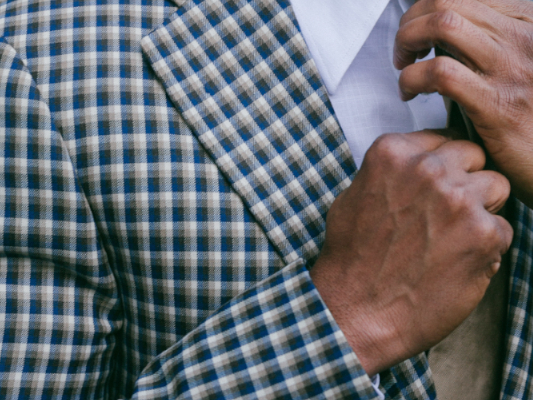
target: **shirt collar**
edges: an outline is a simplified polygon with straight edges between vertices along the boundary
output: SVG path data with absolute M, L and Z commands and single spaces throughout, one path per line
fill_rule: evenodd
M 367 39 L 389 1 L 398 1 L 405 12 L 415 0 L 291 0 L 292 5 L 302 33 L 324 82 L 329 94 L 334 94 L 344 75 Z

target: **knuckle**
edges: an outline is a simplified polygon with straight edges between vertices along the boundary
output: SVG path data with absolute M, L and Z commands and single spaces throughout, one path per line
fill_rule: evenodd
M 386 161 L 395 163 L 393 162 L 399 161 L 402 157 L 402 153 L 401 149 L 403 146 L 404 139 L 398 134 L 385 134 L 378 137 L 368 151 L 368 155 L 370 159 L 374 159 Z
M 451 184 L 446 180 L 439 180 L 434 185 L 434 190 L 439 200 L 439 207 L 444 215 L 448 216 L 454 220 L 458 218 L 461 219 L 466 218 L 472 214 L 472 202 L 467 193 L 464 187 Z
M 486 251 L 492 250 L 500 244 L 501 240 L 497 226 L 494 222 L 492 218 L 484 218 L 476 222 L 474 229 L 474 234 L 477 239 L 480 246 Z
M 446 199 L 448 208 L 454 214 L 462 214 L 468 209 L 471 204 L 469 200 L 465 190 L 461 187 L 453 187 L 443 191 L 442 191 Z
M 510 23 L 506 26 L 507 32 L 508 30 L 515 41 L 514 44 L 518 46 L 518 48 L 531 51 L 533 44 L 533 29 L 531 29 L 529 24 L 522 24 Z M 531 54 L 530 52 L 526 52 L 526 54 Z
M 530 99 L 522 93 L 522 90 L 517 93 L 511 93 L 507 96 L 510 100 L 509 103 L 509 111 L 513 113 L 513 115 L 522 115 L 531 111 Z
M 440 91 L 444 90 L 455 78 L 456 71 L 456 67 L 454 62 L 451 58 L 445 57 L 436 57 L 430 65 L 428 72 L 429 76 L 428 79 L 436 83 Z
M 407 12 L 403 14 L 400 19 L 399 26 L 402 27 L 407 23 L 410 19 L 411 18 L 409 13 Z
M 507 122 L 515 126 L 517 121 L 521 121 L 520 116 L 531 111 L 531 100 L 527 94 L 523 90 L 519 89 L 517 90 L 509 86 L 505 86 L 498 91 L 496 101 L 496 105 L 501 112 L 506 118 Z
M 417 162 L 415 168 L 415 172 L 417 176 L 423 180 L 428 181 L 435 184 L 445 175 L 446 171 L 446 167 L 444 163 L 441 158 L 436 155 L 432 153 L 427 152 L 422 154 L 417 157 Z
M 440 11 L 448 10 L 456 6 L 461 4 L 461 0 L 434 0 L 433 2 L 433 6 L 435 10 Z
M 462 30 L 464 19 L 458 14 L 452 10 L 448 9 L 443 9 L 442 11 L 438 11 L 434 13 L 431 19 L 431 24 L 436 30 L 436 31 L 441 33 L 441 35 L 448 35 L 450 32 Z

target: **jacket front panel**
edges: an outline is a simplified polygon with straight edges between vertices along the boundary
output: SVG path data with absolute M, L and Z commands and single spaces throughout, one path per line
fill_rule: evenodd
M 44 315 L 59 323 L 62 340 L 52 351 L 62 363 L 56 380 L 39 383 L 53 369 L 45 362 L 26 376 L 35 393 L 68 394 L 72 397 L 205 398 L 258 398 L 375 398 L 367 377 L 305 274 L 304 264 L 311 266 L 324 240 L 325 216 L 334 197 L 348 185 L 356 172 L 349 151 L 287 1 L 138 1 L 12 1 L 0 6 L 0 32 L 5 37 L 4 52 L 17 61 L 42 101 L 30 119 L 49 113 L 49 133 L 27 134 L 27 123 L 6 131 L 25 148 L 50 137 L 59 143 L 66 164 L 57 164 L 56 151 L 41 150 L 13 158 L 19 164 L 32 157 L 47 165 L 58 165 L 53 175 L 69 182 L 73 189 L 62 188 L 38 174 L 48 193 L 77 193 L 77 202 L 56 210 L 70 217 L 71 231 L 58 231 L 56 222 L 51 229 L 66 245 L 70 259 L 54 252 L 46 269 L 52 292 L 58 291 L 55 282 L 68 271 L 67 293 L 76 293 L 75 307 L 56 309 L 42 296 L 30 313 Z M 529 210 L 518 207 L 514 214 L 517 235 L 513 249 L 513 276 L 505 391 L 507 398 L 528 398 L 531 366 L 527 343 L 531 343 Z M 392 398 L 435 398 L 424 354 L 383 373 L 383 386 Z M 13 74 L 10 61 L 2 68 L 6 100 L 19 107 L 5 115 L 27 120 L 26 102 L 34 101 L 21 78 Z M 24 335 L 0 363 L 11 366 L 2 382 L 28 366 L 32 354 Z M 29 240 L 17 257 L 30 257 L 37 272 L 44 269 L 38 254 L 49 254 L 47 240 Z M 12 228 L 24 237 L 25 227 L 43 219 L 58 220 L 57 213 L 45 218 L 30 212 Z M 35 189 L 24 179 L 24 172 L 17 172 L 22 191 L 14 199 L 24 199 Z M 48 333 L 33 336 L 35 349 L 47 348 Z M 90 253 L 77 240 L 80 231 L 93 233 L 86 240 Z M 18 332 L 32 331 L 35 325 L 16 320 Z M 84 322 L 77 331 L 64 324 L 74 317 Z M 38 207 L 50 207 L 40 195 L 30 197 Z M 19 386 L 10 383 L 6 392 L 15 397 Z M 30 279 L 27 287 L 46 287 Z M 12 253 L 2 253 L 3 260 L 13 260 Z

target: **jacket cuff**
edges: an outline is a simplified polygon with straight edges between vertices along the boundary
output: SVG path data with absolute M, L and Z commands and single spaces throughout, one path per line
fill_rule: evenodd
M 229 302 L 203 324 L 157 358 L 145 369 L 136 386 L 135 398 L 141 399 L 192 398 L 280 398 L 303 399 L 317 398 L 354 399 L 378 399 L 371 381 L 317 291 L 301 258 Z

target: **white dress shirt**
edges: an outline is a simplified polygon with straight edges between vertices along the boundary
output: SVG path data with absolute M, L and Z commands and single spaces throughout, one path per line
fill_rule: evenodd
M 446 113 L 442 99 L 438 94 L 422 95 L 406 103 L 401 101 L 398 94 L 398 80 L 400 72 L 395 69 L 392 61 L 394 40 L 401 16 L 415 1 L 411 0 L 292 0 L 292 5 L 303 35 L 329 94 L 332 104 L 357 166 L 360 166 L 365 153 L 376 138 L 382 134 L 396 132 L 403 133 L 429 128 L 444 128 L 446 121 Z M 427 57 L 433 57 L 433 53 Z
M 398 88 L 399 71 L 394 68 L 392 59 L 394 40 L 401 16 L 415 2 L 412 0 L 291 0 L 302 33 L 328 92 L 333 108 L 345 135 L 356 164 L 360 166 L 366 152 L 376 138 L 385 133 L 404 133 L 429 128 L 445 128 L 447 115 L 442 98 L 439 94 L 421 95 L 406 103 L 400 100 Z M 373 384 L 379 397 L 384 400 L 384 395 L 379 389 L 379 374 L 373 378 Z M 426 59 L 435 57 L 432 51 Z

